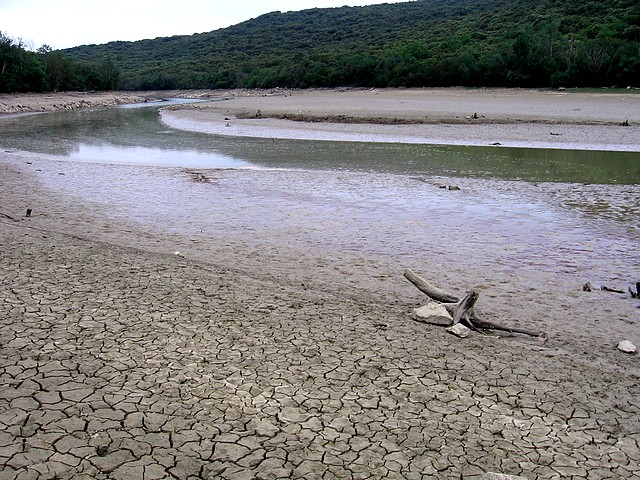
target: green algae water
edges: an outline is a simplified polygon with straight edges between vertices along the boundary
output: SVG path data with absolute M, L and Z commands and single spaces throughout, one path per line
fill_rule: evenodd
M 640 184 L 640 153 L 526 148 L 442 146 L 412 144 L 341 142 L 247 138 L 221 136 L 171 129 L 160 121 L 158 107 L 168 105 L 168 101 L 149 106 L 145 104 L 139 108 L 112 108 L 53 113 L 5 118 L 0 119 L 1 147 L 63 156 L 70 159 L 92 162 L 203 168 L 241 168 L 252 167 L 373 172 L 418 175 L 436 175 L 546 182 L 592 183 L 597 184 Z

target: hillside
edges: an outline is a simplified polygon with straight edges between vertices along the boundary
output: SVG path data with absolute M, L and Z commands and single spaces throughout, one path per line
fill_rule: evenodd
M 405 3 L 270 13 L 237 25 L 201 34 L 77 47 L 62 51 L 65 55 L 78 62 L 112 62 L 119 69 L 121 88 L 135 89 L 273 87 L 398 86 L 521 86 L 525 87 L 564 86 L 620 86 L 637 85 L 640 77 L 640 6 L 634 0 L 421 0 Z

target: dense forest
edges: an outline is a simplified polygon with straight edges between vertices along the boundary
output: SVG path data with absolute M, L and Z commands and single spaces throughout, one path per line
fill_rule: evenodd
M 314 9 L 285 13 L 275 12 L 223 29 L 201 34 L 86 46 L 42 54 L 42 62 L 56 54 L 58 63 L 68 62 L 77 72 L 89 68 L 111 70 L 119 88 L 133 90 L 217 88 L 324 87 L 349 86 L 374 87 L 468 86 L 557 87 L 640 86 L 640 4 L 636 0 L 435 0 L 417 0 L 410 2 L 369 6 Z M 57 89 L 68 88 L 66 83 L 58 82 Z M 78 75 L 87 79 L 93 75 Z
M 60 51 L 54 51 L 46 45 L 42 46 L 35 52 L 28 50 L 22 41 L 17 41 L 5 35 L 0 32 L 0 93 L 15 92 L 75 91 L 98 90 L 111 90 L 119 88 L 119 70 L 109 56 L 102 56 L 100 60 L 79 61 L 71 59 Z

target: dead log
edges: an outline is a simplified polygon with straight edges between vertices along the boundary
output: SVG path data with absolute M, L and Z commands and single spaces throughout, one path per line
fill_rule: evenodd
M 436 287 L 430 284 L 416 274 L 410 269 L 405 269 L 404 275 L 411 283 L 430 298 L 442 303 L 456 303 L 460 301 L 459 298 Z
M 403 276 L 432 300 L 442 303 L 453 318 L 453 324 L 462 323 L 475 330 L 495 330 L 522 334 L 540 338 L 546 341 L 547 335 L 542 332 L 536 332 L 526 329 L 504 326 L 479 318 L 475 313 L 473 309 L 476 302 L 479 296 L 478 292 L 471 290 L 461 300 L 454 295 L 432 285 L 423 279 L 410 269 L 406 269 Z

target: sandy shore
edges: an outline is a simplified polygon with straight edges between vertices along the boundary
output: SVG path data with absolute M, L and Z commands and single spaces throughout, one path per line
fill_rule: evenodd
M 518 90 L 422 89 L 377 89 L 369 90 L 347 89 L 343 90 L 297 91 L 273 91 L 250 95 L 240 92 L 228 92 L 225 101 L 171 108 L 163 111 L 163 120 L 172 127 L 224 135 L 321 140 L 365 141 L 465 145 L 497 145 L 523 147 L 626 151 L 640 151 L 640 93 L 585 93 L 561 91 Z
M 119 204 L 84 201 L 75 186 L 84 177 L 98 178 L 94 187 L 141 189 L 141 196 L 165 202 L 154 186 L 171 185 L 171 201 L 177 212 L 218 202 L 242 188 L 251 194 L 226 215 L 241 220 L 244 210 L 269 200 L 278 183 L 258 171 L 205 172 L 206 184 L 193 184 L 194 172 L 175 169 L 87 166 L 22 152 L 1 152 L 0 157 L 0 237 L 2 244 L 0 322 L 0 478 L 323 478 L 450 478 L 481 479 L 486 472 L 499 472 L 534 479 L 640 479 L 639 357 L 618 352 L 614 345 L 625 334 L 638 345 L 636 301 L 602 292 L 583 293 L 567 280 L 522 289 L 526 282 L 510 285 L 490 270 L 482 273 L 495 281 L 484 295 L 483 307 L 504 324 L 515 320 L 550 333 L 547 343 L 525 337 L 474 334 L 460 341 L 440 328 L 413 322 L 408 314 L 424 297 L 402 279 L 399 265 L 379 263 L 373 257 L 298 250 L 293 244 L 269 242 L 247 228 L 236 237 L 198 239 L 149 228 Z M 294 96 L 241 97 L 214 104 L 215 109 L 173 111 L 190 122 L 211 123 L 211 115 L 231 115 L 236 101 L 248 112 L 257 107 L 265 117 L 274 103 L 297 101 Z M 420 272 L 461 288 L 478 280 L 460 279 L 460 270 L 442 268 L 435 259 Z M 186 215 L 182 222 L 220 221 L 205 209 L 201 217 Z M 613 121 L 613 114 L 598 113 L 597 122 Z M 153 185 L 137 179 L 160 178 Z M 362 98 L 375 92 L 355 92 Z

